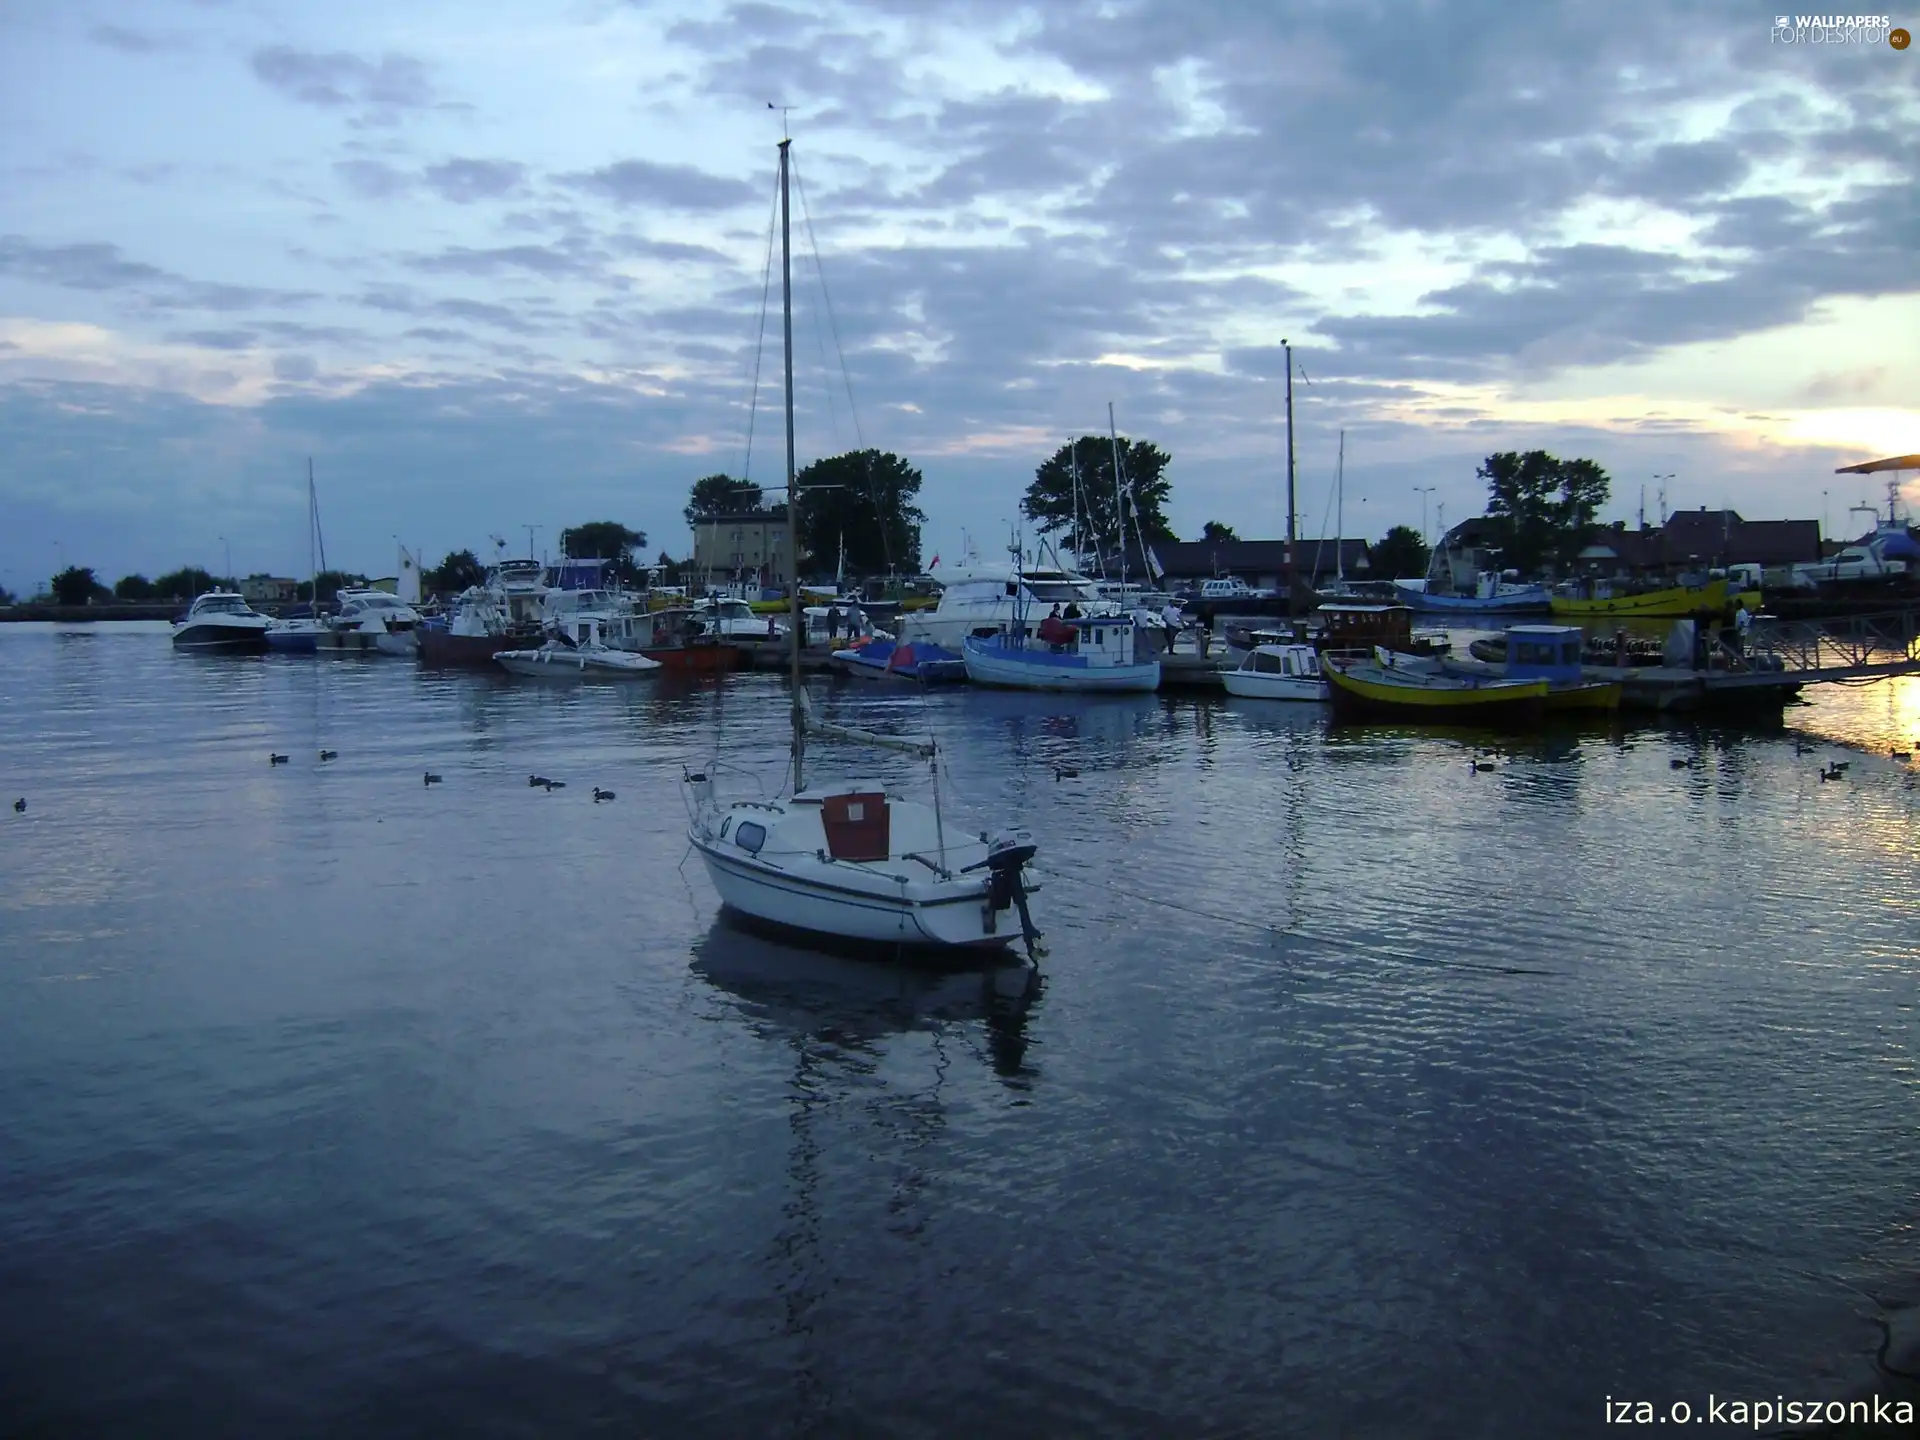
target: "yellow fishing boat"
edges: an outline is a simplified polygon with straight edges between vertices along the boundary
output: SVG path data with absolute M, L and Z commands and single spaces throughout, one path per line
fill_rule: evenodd
M 1678 586 L 1634 594 L 1598 595 L 1593 598 L 1578 598 L 1553 595 L 1549 601 L 1553 615 L 1570 619 L 1593 618 L 1678 618 L 1707 613 L 1719 615 L 1729 608 L 1728 581 L 1722 577 L 1697 586 Z
M 1575 711 L 1617 711 L 1620 705 L 1623 687 L 1619 682 L 1603 681 L 1549 687 L 1546 699 L 1546 709 L 1550 712 Z
M 1326 657 L 1324 668 L 1335 718 L 1399 719 L 1431 723 L 1523 725 L 1538 723 L 1544 710 L 1549 688 L 1547 680 L 1483 680 L 1389 667 L 1371 661 Z

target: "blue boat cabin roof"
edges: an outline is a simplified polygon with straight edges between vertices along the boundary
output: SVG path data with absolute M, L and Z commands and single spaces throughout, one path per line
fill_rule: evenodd
M 1543 678 L 1553 681 L 1578 681 L 1581 677 L 1584 640 L 1583 632 L 1579 627 L 1531 624 L 1511 626 L 1507 630 L 1506 674 L 1511 678 Z

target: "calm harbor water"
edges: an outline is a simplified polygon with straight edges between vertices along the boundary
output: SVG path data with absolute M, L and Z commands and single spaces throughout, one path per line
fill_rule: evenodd
M 1880 1313 L 1920 1301 L 1915 786 L 1888 750 L 1920 737 L 1920 683 L 1815 692 L 1780 731 L 1604 727 L 1520 740 L 1328 726 L 1316 708 L 1165 696 L 1091 701 L 959 691 L 901 696 L 820 680 L 816 697 L 837 719 L 938 733 L 966 816 L 1024 821 L 1041 842 L 1044 981 L 1010 971 L 934 976 L 811 954 L 730 927 L 686 841 L 679 768 L 715 753 L 777 788 L 787 715 L 778 676 L 562 691 L 393 662 L 176 656 L 162 626 L 0 626 L 0 799 L 29 801 L 0 825 L 0 1432 L 33 1435 L 1535 1435 L 1599 1432 L 1604 1398 L 1837 1397 L 1873 1383 Z M 907 761 L 822 749 L 821 768 L 902 775 Z

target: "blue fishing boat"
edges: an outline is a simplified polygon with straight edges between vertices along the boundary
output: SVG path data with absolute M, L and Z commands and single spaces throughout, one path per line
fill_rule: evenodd
M 1050 616 L 1031 631 L 1018 619 L 1007 629 L 988 637 L 967 636 L 962 650 L 968 677 L 976 683 L 1009 688 L 1077 692 L 1151 692 L 1159 687 L 1161 667 L 1158 659 L 1142 661 L 1137 658 L 1138 628 L 1128 615 L 1069 618 Z
M 1482 585 L 1480 593 L 1472 595 L 1437 594 L 1395 581 L 1395 592 L 1399 602 L 1421 612 L 1467 615 L 1510 615 L 1548 612 L 1551 608 L 1551 597 L 1545 585 Z

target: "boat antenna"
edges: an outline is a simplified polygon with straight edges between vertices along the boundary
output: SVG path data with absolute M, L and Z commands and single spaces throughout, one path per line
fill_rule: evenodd
M 800 639 L 802 618 L 798 575 L 799 559 L 798 508 L 795 481 L 795 453 L 789 184 L 790 138 L 783 138 L 779 145 L 780 217 L 783 309 L 784 385 L 788 532 L 792 562 L 789 587 L 790 661 L 793 787 L 796 794 L 804 788 L 804 739 L 805 735 L 804 694 L 802 689 Z

